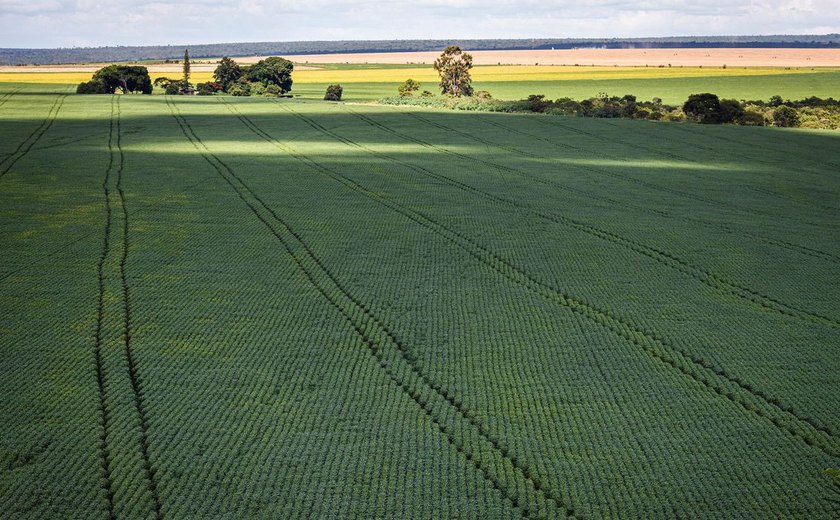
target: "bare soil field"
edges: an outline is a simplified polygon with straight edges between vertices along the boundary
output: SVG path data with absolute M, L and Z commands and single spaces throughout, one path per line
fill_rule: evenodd
M 657 66 L 731 66 L 826 67 L 840 66 L 840 49 L 751 48 L 684 48 L 680 49 L 584 49 L 560 50 L 470 51 L 476 65 L 495 65 L 499 64 L 528 65 L 536 64 L 544 65 Z M 387 64 L 420 63 L 432 63 L 439 56 L 439 52 L 407 52 L 403 53 L 376 53 L 297 55 L 289 58 L 299 63 L 382 63 Z

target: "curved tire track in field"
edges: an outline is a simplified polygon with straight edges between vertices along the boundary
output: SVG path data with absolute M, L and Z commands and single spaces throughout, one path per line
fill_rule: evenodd
M 573 509 L 565 504 L 481 425 L 462 403 L 421 371 L 404 345 L 367 306 L 352 295 L 336 278 L 295 231 L 290 228 L 233 170 L 204 144 L 172 101 L 167 97 L 170 109 L 185 136 L 257 217 L 281 243 L 307 279 L 328 302 L 335 307 L 354 329 L 386 375 L 426 413 L 452 446 L 459 452 L 506 498 L 526 517 L 531 517 L 531 511 L 523 502 L 536 503 L 539 510 L 534 513 L 541 517 L 547 509 L 571 518 L 580 517 Z M 484 445 L 497 459 L 494 464 L 489 464 L 471 450 L 475 444 Z M 523 497 L 519 495 L 517 483 L 509 481 L 512 477 L 524 484 L 529 496 Z M 456 415 L 454 425 L 446 419 L 447 409 Z M 497 465 L 501 465 L 506 471 L 500 475 L 497 471 Z M 465 436 L 474 442 L 461 441 L 459 436 Z
M 814 312 L 801 309 L 782 301 L 723 278 L 716 274 L 682 259 L 668 252 L 600 228 L 576 219 L 555 213 L 547 214 L 515 201 L 496 196 L 474 187 L 468 187 L 472 192 L 506 205 L 515 207 L 538 216 L 616 244 L 648 257 L 666 266 L 681 272 L 720 292 L 734 296 L 749 304 L 755 304 L 773 312 L 810 322 L 840 329 L 840 321 Z M 520 170 L 456 152 L 400 132 L 352 110 L 348 111 L 372 125 L 392 134 L 445 154 L 480 164 L 502 169 L 529 178 L 527 174 Z M 476 138 L 477 141 L 492 144 L 492 142 Z M 463 187 L 464 183 L 458 183 L 458 187 Z
M 23 88 L 19 87 L 17 88 L 12 90 L 1 96 L 0 97 L 0 107 L 1 107 L 7 102 L 18 92 Z
M 699 224 L 721 230 L 727 233 L 740 235 L 747 238 L 767 243 L 785 249 L 805 255 L 840 264 L 840 257 L 827 252 L 793 243 L 741 230 L 737 230 L 728 226 L 690 217 L 672 214 L 665 211 L 624 202 L 604 196 L 594 194 L 556 182 L 546 181 L 560 188 L 594 200 L 602 201 L 614 206 L 621 206 L 636 211 L 642 211 L 666 218 Z M 570 149 L 585 153 L 581 148 L 569 144 L 556 141 L 503 124 L 490 118 L 482 118 L 483 122 L 504 130 L 544 142 L 559 148 Z M 598 170 L 584 165 L 575 165 L 581 170 L 598 172 Z
M 259 128 L 245 116 L 239 115 L 240 119 L 257 134 L 318 171 L 329 176 L 350 188 L 403 215 L 459 247 L 512 282 L 522 286 L 591 320 L 644 350 L 658 360 L 676 370 L 715 393 L 737 404 L 744 409 L 770 421 L 774 426 L 831 456 L 840 457 L 840 448 L 832 431 L 761 391 L 754 388 L 750 384 L 661 337 L 656 333 L 645 330 L 620 317 L 585 301 L 568 295 L 554 286 L 536 278 L 464 235 L 447 227 L 426 214 L 409 208 L 375 193 L 358 183 L 310 159 L 300 156 Z M 311 126 L 347 144 L 366 150 L 364 146 L 337 135 L 313 121 Z M 753 400 L 758 401 L 762 407 L 757 407 Z M 373 155 L 386 156 L 374 151 Z M 738 395 L 746 392 L 750 397 Z M 308 119 L 300 113 L 301 118 Z
M 117 96 L 116 143 L 118 154 L 118 165 L 116 173 L 116 188 L 123 218 L 123 224 L 121 232 L 122 250 L 119 265 L 120 282 L 122 287 L 123 310 L 124 314 L 123 333 L 123 340 L 129 378 L 133 394 L 133 398 L 139 421 L 140 431 L 140 451 L 142 456 L 145 475 L 155 510 L 155 516 L 158 520 L 163 518 L 161 501 L 157 489 L 155 471 L 151 464 L 149 455 L 148 422 L 143 393 L 131 343 L 132 320 L 131 315 L 130 290 L 127 279 L 126 270 L 129 248 L 129 215 L 126 204 L 124 191 L 122 185 L 124 165 L 124 152 L 121 145 L 121 125 L 120 98 Z
M 102 352 L 105 298 L 106 291 L 105 274 L 105 266 L 110 250 L 110 235 L 112 224 L 112 210 L 110 202 L 110 192 L 109 185 L 114 165 L 114 151 L 115 107 L 112 100 L 110 120 L 110 131 L 108 143 L 109 161 L 102 185 L 105 202 L 105 220 L 103 244 L 102 252 L 97 265 L 98 285 L 98 301 L 94 345 L 94 356 L 101 422 L 101 427 L 99 448 L 102 471 L 102 486 L 106 497 L 109 516 L 110 520 L 116 520 L 114 501 L 113 483 L 111 476 L 111 459 L 108 441 L 111 420 L 107 405 L 106 388 L 106 378 L 104 372 Z
M 2 179 L 17 162 L 27 154 L 38 141 L 49 129 L 53 124 L 68 94 L 61 94 L 56 99 L 51 107 L 45 120 L 21 143 L 14 152 L 0 162 L 0 179 Z

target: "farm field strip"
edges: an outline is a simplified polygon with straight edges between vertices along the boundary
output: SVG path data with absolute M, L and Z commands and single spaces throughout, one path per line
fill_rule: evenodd
M 172 99 L 166 100 L 185 136 L 224 179 L 261 222 L 269 228 L 313 285 L 352 325 L 388 376 L 429 415 L 451 444 L 470 462 L 527 517 L 533 508 L 540 517 L 556 508 L 567 517 L 575 518 L 575 511 L 569 508 L 549 489 L 544 488 L 531 474 L 530 470 L 513 459 L 459 401 L 427 376 L 413 363 L 398 339 L 366 306 L 347 291 L 309 247 L 276 213 L 235 174 L 233 170 L 210 150 L 195 133 Z M 499 461 L 486 465 L 481 462 L 480 452 L 471 452 L 470 447 L 475 446 L 477 435 L 479 445 L 485 443 Z M 457 413 L 457 421 L 453 423 L 446 420 L 448 414 L 440 412 L 440 408 L 448 408 Z M 519 496 L 522 487 L 516 484 L 516 480 L 524 480 L 528 489 L 526 497 Z M 265 134 L 260 135 L 272 142 L 280 144 Z M 494 474 L 499 466 L 504 468 L 501 474 Z
M 0 255 L 0 344 L 8 353 L 0 362 L 9 377 L 0 383 L 0 506 L 14 517 L 181 518 L 254 517 L 667 518 L 675 515 L 832 518 L 837 509 L 822 471 L 840 461 L 836 348 L 840 335 L 835 324 L 749 300 L 755 294 L 829 316 L 840 289 L 833 280 L 840 258 L 825 233 L 832 212 L 791 203 L 778 206 L 780 217 L 709 204 L 726 174 L 686 166 L 673 176 L 674 157 L 692 158 L 680 136 L 655 155 L 658 133 L 638 133 L 638 153 L 619 122 L 563 120 L 570 130 L 547 126 L 540 116 L 452 113 L 284 100 L 161 96 L 72 96 L 58 113 L 50 112 L 55 96 L 14 95 L 0 114 L 0 130 L 11 136 L 17 124 L 33 137 L 51 113 L 54 122 L 37 138 L 12 145 L 27 150 L 2 179 L 0 238 L 9 244 Z M 765 181 L 754 169 L 732 177 L 747 209 L 763 209 Z M 698 145 L 721 144 L 717 166 L 748 169 L 754 155 L 698 131 Z M 621 180 L 644 173 L 644 178 L 681 192 L 691 179 L 699 200 Z M 782 133 L 743 128 L 744 140 L 771 147 Z M 759 168 L 780 181 L 799 180 L 783 163 Z M 797 272 L 764 281 L 767 272 L 792 265 Z M 600 158 L 625 154 L 638 161 L 609 163 Z M 791 132 L 808 146 L 819 143 L 810 133 Z M 826 172 L 825 189 L 837 184 Z
M 486 196 L 490 196 L 497 202 L 508 205 L 513 205 L 540 217 L 564 225 L 605 240 L 617 243 L 630 250 L 649 257 L 667 266 L 682 272 L 715 289 L 723 291 L 744 301 L 762 306 L 766 309 L 793 317 L 832 327 L 840 327 L 840 323 L 837 319 L 795 306 L 725 278 L 702 267 L 690 263 L 665 250 L 647 245 L 579 220 L 558 213 L 546 214 L 527 209 L 523 204 L 476 190 L 469 190 Z M 517 174 L 527 178 L 528 174 L 521 170 L 476 157 L 467 155 L 397 132 L 404 138 L 453 156 Z M 462 132 L 462 134 L 489 145 L 509 149 L 503 145 L 495 143 Z M 416 114 L 407 112 L 417 118 L 422 118 Z M 444 127 L 450 131 L 457 132 L 449 127 Z M 445 126 L 438 123 L 438 127 Z
M 697 368 L 701 367 L 761 399 L 768 405 L 778 407 L 778 411 L 782 411 L 808 424 L 808 428 L 812 428 L 828 436 L 821 448 L 831 455 L 837 455 L 836 447 L 827 447 L 836 444 L 831 431 L 816 423 L 812 419 L 799 415 L 791 408 L 774 404 L 769 396 L 753 389 L 750 385 L 730 375 L 723 369 L 710 365 L 700 358 L 667 343 L 654 332 L 642 331 L 623 319 L 611 315 L 603 310 L 569 296 L 546 283 L 539 280 L 465 236 L 424 214 L 378 195 L 359 183 L 344 178 L 341 174 L 300 156 L 294 156 L 348 187 L 388 207 L 436 233 L 462 249 L 512 282 L 522 285 L 553 302 L 568 307 L 637 345 L 641 336 L 646 344 L 644 348 L 658 358 L 697 381 L 708 385 L 707 375 L 702 373 L 698 377 Z M 264 139 L 275 144 L 288 153 L 293 153 L 279 141 L 267 134 L 246 117 L 239 115 L 240 120 Z M 293 114 L 306 120 L 315 128 L 350 146 L 361 147 L 357 143 L 333 133 L 299 113 Z M 709 386 L 714 391 L 743 405 L 749 411 L 751 407 L 717 386 Z M 788 432 L 803 439 L 810 445 L 814 440 L 802 436 L 796 429 L 788 428 Z M 678 358 L 660 357 L 659 349 L 671 350 L 671 355 L 678 354 Z M 695 370 L 690 371 L 684 367 L 693 363 Z M 389 160 L 395 160 L 374 152 L 369 152 Z M 777 419 L 771 419 L 776 426 L 781 426 Z

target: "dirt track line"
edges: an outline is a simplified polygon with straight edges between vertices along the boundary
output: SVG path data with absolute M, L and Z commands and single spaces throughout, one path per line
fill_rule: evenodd
M 122 184 L 125 160 L 124 152 L 121 143 L 121 124 L 120 97 L 117 97 L 117 117 L 116 121 L 117 131 L 116 145 L 119 159 L 116 175 L 116 187 L 123 217 L 123 225 L 121 230 L 122 252 L 119 264 L 120 281 L 122 288 L 124 318 L 123 329 L 123 340 L 129 378 L 132 389 L 135 406 L 138 414 L 140 429 L 140 449 L 143 460 L 145 475 L 155 510 L 155 515 L 158 520 L 163 518 L 161 501 L 157 488 L 155 472 L 149 457 L 148 419 L 144 401 L 144 397 L 132 347 L 131 338 L 132 325 L 130 291 L 126 273 L 126 266 L 129 250 L 129 216 Z
M 17 148 L 14 152 L 0 162 L 0 179 L 2 179 L 17 162 L 27 154 L 43 135 L 47 132 L 54 122 L 68 94 L 60 94 L 50 109 L 47 117 Z
M 793 409 L 736 377 L 681 348 L 674 345 L 654 332 L 650 332 L 635 326 L 630 322 L 584 301 L 568 295 L 551 285 L 541 281 L 462 234 L 447 227 L 421 212 L 410 209 L 380 195 L 326 167 L 318 165 L 318 169 L 353 189 L 393 209 L 465 250 L 477 259 L 511 280 L 554 302 L 567 307 L 617 334 L 623 338 L 644 349 L 658 360 L 674 368 L 713 392 L 768 420 L 784 432 L 790 434 L 832 456 L 838 456 L 840 449 L 835 446 L 833 433 L 810 418 L 800 415 Z M 744 396 L 736 395 L 735 390 L 746 393 L 763 403 L 765 410 L 760 410 Z M 781 417 L 799 425 L 798 429 L 786 423 Z M 346 143 L 350 139 L 340 138 Z

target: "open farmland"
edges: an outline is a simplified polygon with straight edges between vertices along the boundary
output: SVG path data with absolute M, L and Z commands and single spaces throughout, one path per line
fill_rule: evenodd
M 822 471 L 840 462 L 840 133 L 440 111 L 257 98 L 69 95 L 50 86 L 0 84 L 0 510 L 6 518 L 713 518 L 837 518 L 839 493 Z

